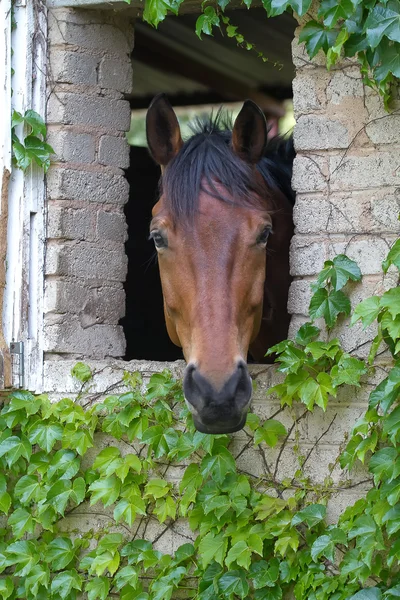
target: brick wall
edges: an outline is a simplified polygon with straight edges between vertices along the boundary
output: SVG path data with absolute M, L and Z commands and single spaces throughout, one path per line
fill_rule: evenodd
M 123 356 L 125 347 L 123 332 L 118 323 L 125 310 L 123 285 L 127 264 L 124 248 L 126 229 L 123 207 L 128 198 L 128 185 L 121 170 L 129 166 L 129 149 L 124 136 L 130 125 L 130 106 L 124 95 L 130 92 L 132 83 L 132 67 L 130 57 L 133 44 L 133 29 L 126 17 L 116 17 L 110 12 L 57 9 L 49 12 L 49 95 L 47 115 L 49 142 L 55 150 L 56 159 L 47 176 L 47 241 L 45 283 L 45 331 L 47 355 L 82 356 L 96 358 Z
M 382 99 L 371 89 L 363 85 L 359 68 L 353 61 L 345 60 L 331 71 L 327 72 L 323 55 L 310 62 L 303 46 L 293 41 L 293 59 L 297 71 L 293 86 L 296 123 L 294 138 L 297 155 L 294 166 L 293 185 L 297 193 L 294 215 L 296 229 L 291 248 L 291 270 L 295 279 L 290 289 L 289 310 L 293 316 L 291 327 L 292 334 L 305 321 L 311 294 L 309 284 L 321 269 L 325 260 L 343 252 L 358 262 L 363 275 L 363 282 L 352 286 L 350 290 L 353 303 L 398 284 L 398 271 L 393 269 L 383 278 L 381 264 L 400 231 L 398 217 L 400 210 L 400 116 L 398 110 L 389 115 L 384 109 Z M 361 326 L 349 327 L 345 324 L 336 331 L 347 350 L 352 350 L 361 356 L 368 355 L 369 343 L 375 334 L 373 326 L 362 332 Z M 400 94 L 392 107 L 400 109 Z

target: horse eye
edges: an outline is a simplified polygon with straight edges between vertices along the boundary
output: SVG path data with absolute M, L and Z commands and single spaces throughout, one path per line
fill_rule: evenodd
M 152 238 L 157 249 L 165 248 L 167 245 L 167 241 L 159 231 L 154 231 L 150 233 L 150 238 Z
M 271 227 L 267 226 L 269 227 L 265 227 L 258 237 L 257 239 L 257 243 L 263 245 L 265 245 L 271 232 Z

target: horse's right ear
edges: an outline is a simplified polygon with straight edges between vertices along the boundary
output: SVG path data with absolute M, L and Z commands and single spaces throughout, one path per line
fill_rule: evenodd
M 262 158 L 267 140 L 267 126 L 264 114 L 257 104 L 250 100 L 246 100 L 235 121 L 232 133 L 232 147 L 235 153 L 246 162 L 251 164 L 255 164 Z
M 183 144 L 179 124 L 176 115 L 165 94 L 159 94 L 153 99 L 147 112 L 146 121 L 146 131 L 148 146 L 152 156 L 158 164 L 164 167 L 176 156 Z

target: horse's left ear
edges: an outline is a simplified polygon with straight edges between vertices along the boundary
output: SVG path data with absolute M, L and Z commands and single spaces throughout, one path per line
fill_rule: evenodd
M 235 121 L 232 133 L 232 147 L 234 152 L 244 161 L 251 164 L 257 164 L 262 157 L 267 140 L 267 126 L 264 114 L 257 104 L 250 100 L 246 100 Z
M 147 112 L 146 121 L 146 130 L 148 146 L 151 153 L 154 159 L 161 167 L 165 167 L 178 152 L 183 144 L 179 124 L 175 113 L 165 94 L 159 94 L 153 99 Z

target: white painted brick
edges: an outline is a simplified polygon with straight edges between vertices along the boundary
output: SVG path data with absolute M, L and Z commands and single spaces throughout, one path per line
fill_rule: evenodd
M 76 209 L 55 207 L 50 204 L 48 209 L 47 232 L 47 238 L 61 238 L 71 240 L 94 240 L 94 234 L 95 218 L 94 213 L 86 208 L 80 209 Z

